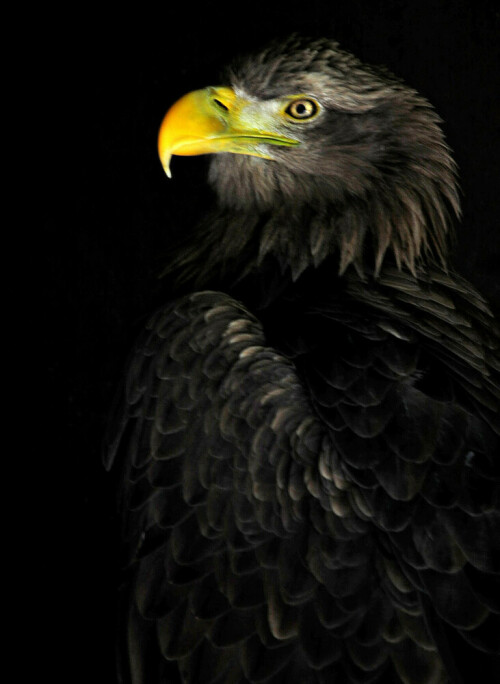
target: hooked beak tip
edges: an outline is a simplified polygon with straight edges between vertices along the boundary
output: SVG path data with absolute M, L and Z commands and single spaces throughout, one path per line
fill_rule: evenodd
M 172 178 L 172 174 L 170 168 L 170 163 L 172 155 L 168 154 L 163 157 L 162 161 L 162 165 L 165 173 L 168 178 L 170 179 Z

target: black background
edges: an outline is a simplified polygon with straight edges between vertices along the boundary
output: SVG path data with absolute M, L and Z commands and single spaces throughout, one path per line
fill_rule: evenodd
M 428 98 L 443 118 L 446 135 L 459 166 L 463 213 L 454 259 L 457 268 L 500 308 L 499 169 L 500 148 L 499 9 L 498 1 L 433 0 L 353 0 L 331 3 L 306 0 L 301 3 L 210 4 L 201 8 L 190 5 L 158 9 L 123 9 L 111 18 L 85 7 L 55 25 L 47 15 L 35 62 L 43 155 L 51 162 L 36 170 L 42 197 L 42 240 L 34 245 L 44 274 L 37 286 L 44 298 L 42 340 L 48 343 L 40 364 L 44 375 L 41 408 L 45 417 L 42 443 L 50 454 L 41 467 L 39 519 L 34 534 L 32 566 L 36 571 L 35 593 L 43 598 L 36 627 L 43 646 L 43 666 L 56 682 L 60 668 L 63 681 L 115 682 L 113 655 L 113 614 L 118 572 L 118 537 L 114 509 L 113 477 L 103 471 L 100 451 L 108 407 L 129 350 L 140 326 L 159 301 L 167 298 L 158 277 L 173 242 L 188 229 L 210 197 L 204 183 L 207 158 L 173 158 L 173 180 L 166 179 L 156 154 L 156 134 L 165 111 L 182 93 L 217 82 L 218 69 L 235 54 L 254 49 L 271 38 L 297 31 L 310 36 L 330 36 L 368 63 L 384 64 Z

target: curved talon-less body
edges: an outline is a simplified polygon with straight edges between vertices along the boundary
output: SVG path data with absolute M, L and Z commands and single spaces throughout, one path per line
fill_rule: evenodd
M 369 69 L 329 40 L 309 41 L 293 37 L 231 67 L 223 85 L 187 95 L 168 112 L 160 133 L 159 154 L 168 173 L 171 155 L 214 153 L 209 176 L 219 201 L 200 227 L 198 239 L 181 250 L 169 270 L 179 294 L 152 317 L 134 351 L 109 429 L 107 465 L 122 468 L 121 503 L 129 567 L 124 592 L 123 681 L 143 684 L 170 681 L 171 663 L 176 661 L 180 681 L 195 683 L 285 682 L 289 683 L 400 682 L 419 684 L 469 681 L 466 667 L 472 663 L 492 664 L 500 649 L 499 550 L 500 361 L 498 329 L 484 299 L 445 264 L 449 216 L 458 211 L 453 165 L 433 111 L 421 97 L 381 70 Z

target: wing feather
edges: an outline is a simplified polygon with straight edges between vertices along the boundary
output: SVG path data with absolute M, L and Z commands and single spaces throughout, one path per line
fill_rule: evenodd
M 497 587 L 491 580 L 499 570 L 498 462 L 492 457 L 499 439 L 473 412 L 478 402 L 486 411 L 496 401 L 492 344 L 460 315 L 448 320 L 456 298 L 469 296 L 459 285 L 454 290 L 443 276 L 443 287 L 430 298 L 401 275 L 388 273 L 379 290 L 366 292 L 357 283 L 357 300 L 382 312 L 370 321 L 354 310 L 346 317 L 344 306 L 312 313 L 327 316 L 329 333 L 319 346 L 308 345 L 304 329 L 294 363 L 268 345 L 261 325 L 240 303 L 221 293 L 201 292 L 176 301 L 153 316 L 137 346 L 110 425 L 107 466 L 121 462 L 123 514 L 126 520 L 133 601 L 129 649 L 137 651 L 141 620 L 156 627 L 158 654 L 177 661 L 182 682 L 245 682 L 370 681 L 444 682 L 443 645 L 449 628 L 462 635 L 464 644 L 492 651 L 497 647 L 489 629 L 498 619 Z M 421 339 L 428 340 L 429 360 L 437 356 L 453 372 L 435 397 L 427 393 Z M 416 324 L 408 312 L 417 300 L 424 315 Z M 142 666 L 136 665 L 134 684 L 149 682 Z M 474 386 L 463 404 L 453 393 Z M 385 307 L 389 287 L 401 294 Z M 462 344 L 461 329 L 469 330 Z

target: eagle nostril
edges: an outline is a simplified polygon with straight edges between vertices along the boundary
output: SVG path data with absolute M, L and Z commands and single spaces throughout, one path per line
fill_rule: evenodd
M 217 98 L 213 98 L 213 101 L 216 106 L 222 110 L 227 111 L 229 111 L 229 108 L 222 102 L 218 99 Z

